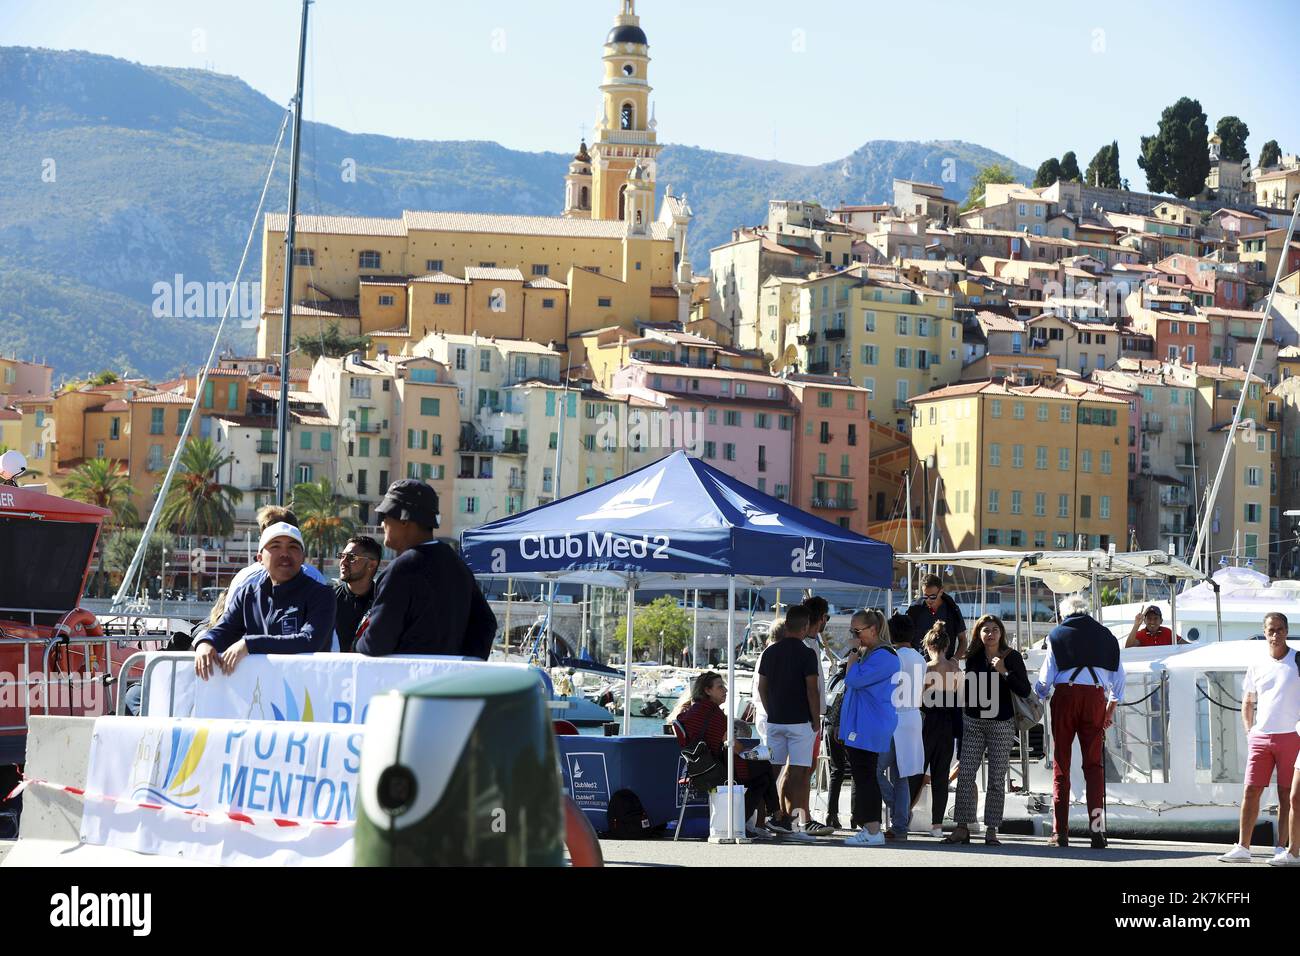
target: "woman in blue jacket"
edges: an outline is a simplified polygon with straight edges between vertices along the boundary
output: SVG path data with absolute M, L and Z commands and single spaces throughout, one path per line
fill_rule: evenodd
M 882 813 L 881 796 L 877 776 L 879 755 L 888 752 L 898 720 L 893 695 L 901 664 L 890 644 L 887 622 L 880 611 L 872 609 L 854 613 L 849 631 L 857 643 L 847 659 L 844 699 L 841 707 L 839 735 L 846 748 L 853 780 L 853 826 L 862 828 L 844 842 L 851 846 L 885 846 L 885 838 L 880 829 Z

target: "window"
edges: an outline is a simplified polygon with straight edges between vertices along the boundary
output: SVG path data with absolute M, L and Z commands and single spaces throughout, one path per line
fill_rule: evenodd
M 739 427 L 741 424 L 741 413 L 738 411 L 727 411 L 724 413 L 725 425 L 729 427 Z
M 1091 473 L 1092 467 L 1092 454 L 1091 450 L 1085 449 L 1080 450 L 1079 465 L 1080 471 L 1084 473 Z
M 778 418 L 778 425 L 780 430 L 791 431 L 792 429 L 793 420 L 792 416 L 786 415 L 780 415 Z
M 1061 423 L 1071 423 L 1071 407 L 1067 405 L 1062 405 L 1060 408 L 1060 414 L 1059 418 Z
M 703 457 L 707 459 L 716 459 L 716 443 L 713 441 L 705 441 L 704 446 Z
M 1049 406 L 1045 403 L 1039 403 L 1037 406 L 1036 415 L 1037 421 L 1042 422 L 1048 421 Z
M 766 429 L 770 429 L 770 419 L 767 413 L 756 413 L 754 415 L 754 424 L 756 428 Z
M 450 305 L 452 301 L 451 293 L 439 292 L 434 294 L 434 301 L 435 305 Z
M 1091 495 L 1080 495 L 1079 502 L 1079 519 L 1091 519 Z
M 896 349 L 896 367 L 902 369 L 910 368 L 910 349 L 901 347 Z
M 992 418 L 1002 418 L 1002 405 L 1001 400 L 994 399 L 990 401 L 990 414 Z
M 1262 469 L 1255 467 L 1248 467 L 1245 471 L 1245 482 L 1247 486 L 1257 487 L 1261 485 L 1262 481 Z
M 904 336 L 909 334 L 909 317 L 906 315 L 899 315 L 897 318 L 897 335 Z
M 609 297 L 598 297 L 598 301 L 597 303 L 599 308 L 608 308 L 612 307 L 612 299 Z
M 120 418 L 116 417 L 111 419 L 110 428 L 110 440 L 116 441 L 120 439 Z
M 480 352 L 480 371 L 485 372 L 491 372 L 491 352 L 485 349 Z
M 1000 467 L 1001 463 L 1000 443 L 991 443 L 989 446 L 989 465 L 992 467 Z
M 455 356 L 455 368 L 458 370 L 467 370 L 467 348 L 460 347 L 456 349 Z
M 1104 475 L 1110 475 L 1112 472 L 1112 453 L 1109 451 L 1100 451 L 1100 473 Z
M 1070 514 L 1070 496 L 1067 494 L 1060 494 L 1058 497 L 1058 518 L 1068 518 Z M 1064 547 L 1064 545 L 1057 544 L 1058 547 Z
M 1013 404 L 1013 419 L 1018 420 L 1023 420 L 1025 416 L 1025 411 L 1024 402 L 1018 401 Z
M 829 408 L 833 407 L 833 393 L 826 391 L 818 391 L 818 408 Z
M 707 415 L 707 423 L 710 425 L 717 425 L 718 421 L 717 410 L 714 408 L 709 408 Z
M 381 254 L 377 251 L 362 251 L 359 255 L 359 268 L 364 269 L 377 269 L 381 268 Z
M 161 408 L 156 408 L 151 410 L 150 435 L 162 435 L 164 432 L 164 420 L 165 410 Z
M 299 464 L 296 469 L 296 481 L 298 484 L 311 483 L 313 480 L 313 469 L 311 465 L 307 464 Z
M 96 457 L 101 459 L 105 457 L 105 441 L 96 441 Z
M 147 467 L 147 471 L 156 471 L 162 469 L 163 451 L 162 445 L 157 444 L 152 444 L 149 448 Z
M 1110 496 L 1100 496 L 1099 503 L 1099 519 L 1109 519 L 1111 516 L 1111 500 Z
M 723 454 L 724 452 L 724 459 L 728 461 L 736 461 L 736 445 L 733 443 L 724 443 Z
M 876 313 L 873 311 L 864 311 L 864 331 L 869 332 L 876 332 Z
M 1011 514 L 1016 515 L 1022 514 L 1022 493 L 1016 489 L 1011 492 Z
M 1021 444 L 1014 444 L 1012 450 L 1012 468 L 1023 468 L 1024 462 L 1024 446 Z
M 293 257 L 293 261 L 296 266 L 304 266 L 311 267 L 315 265 L 314 254 L 314 250 L 307 248 L 295 248 Z
M 877 346 L 871 345 L 862 345 L 862 364 L 873 366 L 878 364 L 878 350 Z
M 988 504 L 987 511 L 990 513 L 998 513 L 1000 505 L 1000 490 L 996 489 L 990 489 L 988 495 Z
M 360 447 L 359 456 L 363 458 L 367 458 L 371 456 L 371 441 L 369 437 L 361 437 L 359 443 Z
M 420 414 L 426 416 L 432 416 L 436 417 L 440 415 L 440 398 L 421 397 L 420 402 Z
M 426 272 L 440 272 L 444 271 L 444 263 L 442 259 L 430 259 L 426 261 Z
M 1248 523 L 1260 523 L 1261 507 L 1258 503 L 1246 503 L 1244 507 L 1244 520 Z
M 986 545 L 996 546 L 999 542 L 998 530 L 989 528 L 991 529 L 986 529 Z
M 320 435 L 320 440 L 319 447 L 322 452 L 327 452 L 332 451 L 332 433 L 328 432 L 322 432 Z
M 1036 470 L 1046 470 L 1048 466 L 1048 447 L 1039 445 L 1041 446 L 1036 446 L 1035 459 L 1035 466 Z
M 185 430 L 188 419 L 191 410 L 187 408 L 178 409 L 177 416 L 177 420 L 176 435 L 179 437 L 183 435 Z
M 1070 471 L 1070 449 L 1066 447 L 1059 448 L 1058 465 L 1060 471 Z
M 1034 513 L 1035 516 L 1042 517 L 1046 515 L 1046 493 L 1042 492 L 1035 492 Z
M 549 276 L 549 266 L 546 264 L 533 264 L 531 268 L 531 274 L 534 276 Z
M 378 304 L 381 306 L 391 306 L 394 304 L 395 300 L 394 296 L 390 294 L 381 294 L 378 298 Z
M 304 431 L 300 433 L 300 450 L 307 451 L 312 450 L 312 437 L 313 433 L 309 431 Z

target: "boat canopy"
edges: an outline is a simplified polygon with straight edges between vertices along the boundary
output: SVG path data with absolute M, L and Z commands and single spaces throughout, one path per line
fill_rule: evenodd
M 996 550 L 976 550 L 950 553 L 915 553 L 898 555 L 897 560 L 914 564 L 933 564 L 984 570 L 1039 580 L 1053 592 L 1064 593 L 1081 590 L 1090 586 L 1094 581 L 1112 581 L 1133 578 L 1170 582 L 1179 581 L 1199 582 L 1208 580 L 1205 574 L 1165 552 L 1157 550 L 1112 553 L 1100 550 L 1031 552 Z

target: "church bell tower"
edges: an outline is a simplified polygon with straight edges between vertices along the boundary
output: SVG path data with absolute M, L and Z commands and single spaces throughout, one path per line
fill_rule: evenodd
M 656 122 L 650 111 L 650 87 L 648 83 L 648 41 L 635 12 L 635 0 L 621 0 L 621 11 L 605 40 L 603 57 L 604 79 L 601 88 L 603 106 L 590 149 L 592 182 L 590 219 L 630 221 L 635 213 L 629 208 L 628 188 L 643 192 L 648 187 L 653 205 L 658 154 L 661 148 L 657 141 Z M 639 165 L 638 180 L 632 185 L 629 177 Z

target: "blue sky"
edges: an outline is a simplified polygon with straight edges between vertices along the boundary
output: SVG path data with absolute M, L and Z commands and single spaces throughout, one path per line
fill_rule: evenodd
M 1161 109 L 1185 94 L 1199 99 L 1212 125 L 1230 112 L 1249 124 L 1251 156 L 1272 137 L 1288 152 L 1300 151 L 1300 63 L 1293 44 L 1300 35 L 1300 3 L 1287 0 L 1223 3 L 1152 0 L 1065 5 L 1042 2 L 828 2 L 824 0 L 638 0 L 638 12 L 651 43 L 651 78 L 662 140 L 810 165 L 837 160 L 870 139 L 961 139 L 990 147 L 1029 166 L 1073 148 L 1083 166 L 1101 145 L 1119 139 L 1122 171 L 1139 190 L 1146 183 L 1136 161 L 1140 135 L 1155 131 Z M 354 131 L 428 139 L 488 139 L 523 150 L 569 151 L 597 115 L 601 44 L 620 3 L 615 0 L 372 0 L 368 3 L 320 0 L 313 5 L 305 117 Z M 224 1 L 0 0 L 0 44 L 94 51 L 154 65 L 207 68 L 236 75 L 278 102 L 287 101 L 292 88 L 299 5 L 292 0 Z

